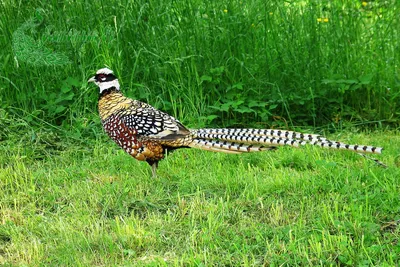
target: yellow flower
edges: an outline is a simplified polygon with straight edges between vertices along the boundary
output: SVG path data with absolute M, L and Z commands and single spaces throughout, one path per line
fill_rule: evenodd
M 319 22 L 322 22 L 322 18 L 317 18 L 318 23 Z
M 324 18 L 323 20 L 324 22 L 328 22 L 330 20 L 328 18 Z
M 228 10 L 226 9 L 223 10 L 224 13 L 228 13 Z
M 273 12 L 269 12 L 269 15 L 273 15 Z
M 363 5 L 364 7 L 368 5 L 368 2 L 363 1 L 362 3 L 362 7 Z

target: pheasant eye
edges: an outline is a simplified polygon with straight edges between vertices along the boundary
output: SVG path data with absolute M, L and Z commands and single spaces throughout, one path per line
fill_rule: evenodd
M 106 80 L 106 76 L 104 74 L 100 74 L 98 77 L 101 81 L 105 81 Z

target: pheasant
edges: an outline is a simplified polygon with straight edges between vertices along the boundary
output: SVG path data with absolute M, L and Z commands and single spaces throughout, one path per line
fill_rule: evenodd
M 152 168 L 152 175 L 155 176 L 158 163 L 167 153 L 179 148 L 195 148 L 212 151 L 237 154 L 241 153 L 271 150 L 286 145 L 297 147 L 308 144 L 327 148 L 351 150 L 356 152 L 380 154 L 384 148 L 364 145 L 352 145 L 330 140 L 315 134 L 304 134 L 299 132 L 269 129 L 188 129 L 177 119 L 143 102 L 125 97 L 120 90 L 120 85 L 117 78 L 109 68 L 102 68 L 96 72 L 95 76 L 89 79 L 88 82 L 93 82 L 100 88 L 100 95 L 98 103 L 99 112 L 104 130 L 120 147 L 137 160 L 146 161 Z M 377 160 L 372 159 L 379 164 L 384 165 Z

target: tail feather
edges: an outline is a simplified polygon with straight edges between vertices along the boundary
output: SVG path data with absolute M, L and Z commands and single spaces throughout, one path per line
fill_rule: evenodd
M 388 168 L 388 166 L 382 162 L 374 158 L 369 157 L 364 154 L 360 153 L 357 153 L 361 156 L 369 160 L 372 160 L 373 161 L 378 165 L 384 168 Z
M 295 139 L 309 141 L 329 141 L 324 137 L 319 135 L 313 134 L 305 134 L 297 132 L 291 131 L 286 131 L 270 129 L 231 129 L 224 128 L 220 129 L 202 129 L 194 130 L 198 133 L 207 134 L 217 134 L 234 135 L 248 137 L 262 136 L 265 137 L 272 137 L 288 139 Z
M 340 149 L 353 151 L 355 152 L 366 153 L 381 154 L 383 149 L 384 148 L 379 147 L 363 145 L 354 145 L 346 144 L 334 141 L 329 141 L 331 142 L 320 142 L 310 143 L 310 144 L 318 146 L 331 148 L 336 149 Z
M 215 140 L 232 142 L 236 143 L 237 142 L 248 144 L 255 144 L 273 146 L 282 146 L 287 145 L 291 146 L 296 147 L 307 144 L 306 141 L 290 139 L 277 138 L 273 137 L 251 136 L 230 135 L 222 134 L 206 134 L 198 133 L 197 137 L 204 140 Z
M 383 149 L 384 148 L 379 147 L 360 145 L 352 145 L 330 140 L 318 135 L 308 134 L 304 134 L 288 131 L 280 131 L 265 129 L 200 129 L 191 131 L 196 134 L 195 140 L 201 141 L 210 144 L 212 141 L 215 146 L 221 145 L 223 146 L 225 150 L 234 150 L 238 147 L 240 149 L 236 151 L 248 152 L 252 152 L 255 150 L 246 151 L 247 144 L 254 144 L 258 147 L 265 145 L 268 147 L 282 146 L 289 145 L 287 146 L 297 147 L 307 145 L 307 144 L 327 148 L 350 150 L 356 152 L 381 154 Z M 222 145 L 226 143 L 228 145 Z
M 255 145 L 240 143 L 233 142 L 214 140 L 196 139 L 195 138 L 189 146 L 195 148 L 217 152 L 221 152 L 237 154 L 252 152 L 256 152 L 275 149 L 275 147 L 253 146 Z

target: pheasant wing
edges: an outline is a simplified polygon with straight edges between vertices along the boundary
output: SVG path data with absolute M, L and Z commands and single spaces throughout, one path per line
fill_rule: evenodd
M 190 133 L 188 129 L 184 126 L 175 118 L 147 104 L 133 99 L 132 105 L 128 108 L 121 111 L 121 119 L 127 127 L 133 129 L 137 131 L 138 135 L 146 136 L 150 138 L 166 140 L 175 140 L 184 137 Z

